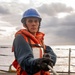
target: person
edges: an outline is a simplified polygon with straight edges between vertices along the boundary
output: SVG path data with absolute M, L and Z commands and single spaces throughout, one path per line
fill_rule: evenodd
M 13 40 L 13 45 L 12 50 L 14 53 L 15 59 L 12 64 L 17 70 L 17 75 L 50 75 L 49 69 L 48 66 L 49 64 L 52 68 L 55 64 L 56 62 L 56 55 L 52 49 L 52 48 L 44 44 L 44 36 L 45 34 L 39 31 L 41 25 L 41 21 L 42 19 L 39 14 L 38 11 L 33 8 L 31 8 L 25 11 L 21 20 L 22 23 L 24 28 L 16 32 L 14 42 Z

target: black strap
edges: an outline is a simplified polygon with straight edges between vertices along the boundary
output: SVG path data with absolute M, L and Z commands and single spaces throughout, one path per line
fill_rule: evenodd
M 32 47 L 39 47 L 43 48 L 43 46 L 41 46 L 38 44 L 31 44 Z

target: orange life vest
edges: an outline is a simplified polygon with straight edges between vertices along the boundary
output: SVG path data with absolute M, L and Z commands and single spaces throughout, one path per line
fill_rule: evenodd
M 15 35 L 16 36 L 19 34 L 21 34 L 28 43 L 29 43 L 28 36 L 30 40 L 30 44 L 32 45 L 35 44 L 33 45 L 38 44 L 39 45 L 39 43 L 42 47 L 43 45 L 43 41 L 44 37 L 43 39 L 44 35 L 44 34 L 40 32 L 39 31 L 36 35 L 36 37 L 35 37 L 26 30 L 24 29 L 22 29 L 18 31 Z M 13 66 L 17 69 L 17 75 L 28 75 L 27 72 L 22 69 L 18 63 L 16 59 L 15 59 L 13 63 L 12 62 Z M 50 72 L 48 70 L 47 72 L 43 71 L 40 71 L 34 74 L 35 75 L 50 75 Z M 39 55 L 40 58 L 42 57 L 43 53 L 42 49 L 40 47 L 39 51 L 40 49 L 40 55 Z M 14 47 L 12 47 L 12 51 L 14 51 Z M 38 57 L 38 56 L 36 56 L 37 55 L 39 54 L 36 54 L 34 55 L 37 57 Z M 35 53 L 35 48 L 34 51 Z M 37 46 L 39 47 L 41 46 Z M 45 48 L 45 47 L 44 46 L 44 48 Z M 33 54 L 34 54 L 34 53 L 33 52 Z M 38 50 L 37 50 L 37 51 L 38 51 Z

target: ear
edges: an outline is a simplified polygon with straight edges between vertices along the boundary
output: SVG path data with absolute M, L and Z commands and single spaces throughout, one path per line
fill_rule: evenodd
M 25 24 L 23 24 L 23 27 L 27 28 Z

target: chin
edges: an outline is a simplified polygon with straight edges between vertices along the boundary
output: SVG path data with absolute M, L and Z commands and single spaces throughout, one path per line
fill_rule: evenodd
M 34 31 L 30 33 L 35 34 L 38 32 Z

